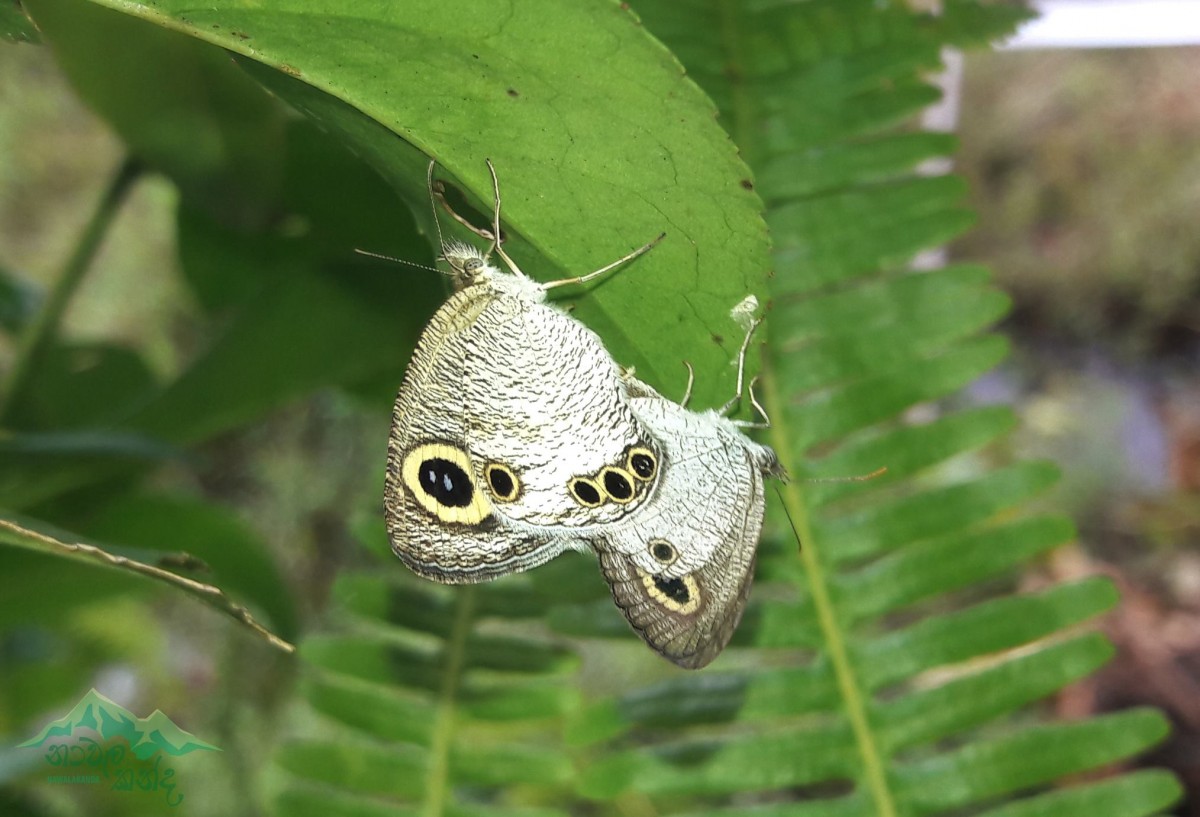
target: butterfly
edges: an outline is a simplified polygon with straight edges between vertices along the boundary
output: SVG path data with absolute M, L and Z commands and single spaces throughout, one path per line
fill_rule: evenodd
M 618 606 L 638 634 L 656 651 L 683 667 L 700 667 L 712 660 L 728 642 L 745 606 L 764 512 L 763 479 L 782 474 L 773 451 L 747 438 L 736 423 L 715 411 L 696 413 L 664 397 L 615 364 L 597 334 L 546 299 L 549 289 L 584 283 L 644 254 L 664 236 L 587 275 L 542 284 L 525 275 L 501 247 L 499 184 L 490 161 L 494 198 L 492 229 L 475 231 L 490 240 L 486 251 L 458 241 L 440 242 L 455 292 L 433 315 L 418 341 L 395 402 L 388 451 L 384 498 L 386 526 L 394 553 L 418 575 L 447 584 L 480 582 L 540 565 L 567 550 L 594 550 Z M 752 327 L 739 355 L 739 394 L 745 355 Z M 507 272 L 490 263 L 493 252 L 505 265 Z M 434 198 L 433 163 L 427 181 Z

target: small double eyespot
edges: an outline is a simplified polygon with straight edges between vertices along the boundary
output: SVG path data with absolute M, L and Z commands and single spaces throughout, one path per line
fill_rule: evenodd
M 594 475 L 573 477 L 568 483 L 568 492 L 580 505 L 590 508 L 598 507 L 608 501 L 620 504 L 626 504 L 634 500 L 642 489 L 655 478 L 658 468 L 658 458 L 652 450 L 643 446 L 633 446 L 626 452 L 619 465 L 607 465 Z

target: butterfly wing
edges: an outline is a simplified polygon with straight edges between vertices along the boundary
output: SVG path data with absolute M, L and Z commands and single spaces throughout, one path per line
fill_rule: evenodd
M 385 484 L 385 515 L 393 550 L 417 574 L 446 583 L 476 582 L 541 564 L 568 548 L 587 549 L 579 528 L 615 522 L 634 512 L 648 498 L 658 477 L 658 444 L 637 419 L 625 398 L 619 373 L 596 335 L 570 316 L 535 299 L 481 284 L 458 291 L 437 311 L 420 338 L 395 404 Z
M 630 400 L 636 414 L 651 429 L 663 447 L 664 467 L 652 497 L 637 515 L 605 529 L 592 541 L 615 601 L 633 628 L 655 651 L 684 668 L 700 668 L 711 662 L 728 643 L 742 616 L 753 576 L 756 548 L 764 517 L 764 477 L 779 473 L 774 452 L 745 438 L 733 424 L 714 413 L 696 414 L 656 395 Z

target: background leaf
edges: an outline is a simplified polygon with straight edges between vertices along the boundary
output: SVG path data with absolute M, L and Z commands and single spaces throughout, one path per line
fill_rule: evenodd
M 538 277 L 549 279 L 598 268 L 665 230 L 672 237 L 631 270 L 578 297 L 578 313 L 604 337 L 616 357 L 665 387 L 683 379 L 681 360 L 690 360 L 697 369 L 700 405 L 723 403 L 729 389 L 721 376 L 736 350 L 733 340 L 714 345 L 713 337 L 735 336 L 727 312 L 749 292 L 760 292 L 769 265 L 759 203 L 728 138 L 714 122 L 712 105 L 681 74 L 680 66 L 621 7 L 596 1 L 564 7 L 550 2 L 523 4 L 510 12 L 482 5 L 469 15 L 439 2 L 356 10 L 355 14 L 306 0 L 259 11 L 234 5 L 197 7 L 163 2 L 136 7 L 143 18 L 209 41 L 277 69 L 272 88 L 355 145 L 402 192 L 421 219 L 428 210 L 424 181 L 425 156 L 437 157 L 447 177 L 461 179 L 485 213 L 492 198 L 483 159 L 490 156 L 498 168 L 505 196 L 505 221 L 515 236 L 524 236 L 533 246 L 510 251 Z M 426 89 L 436 75 L 436 93 L 402 93 L 405 88 Z M 708 235 L 726 236 L 720 243 L 701 240 Z M 657 298 L 643 297 L 651 281 Z M 385 127 L 358 120 L 364 114 Z M 407 149 L 388 130 L 411 145 Z
M 35 43 L 39 41 L 37 30 L 18 4 L 14 3 L 0 4 L 0 33 L 8 40 L 12 42 L 30 42 Z

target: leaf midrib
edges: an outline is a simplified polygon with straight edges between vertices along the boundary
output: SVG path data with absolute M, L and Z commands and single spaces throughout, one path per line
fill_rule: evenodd
M 826 645 L 840 695 L 855 738 L 856 746 L 863 765 L 863 777 L 880 817 L 897 817 L 894 794 L 888 784 L 881 753 L 868 719 L 865 694 L 849 658 L 845 636 L 829 593 L 819 552 L 819 543 L 813 536 L 808 512 L 794 481 L 784 484 L 779 492 L 786 512 L 798 540 L 798 549 L 821 632 Z M 764 361 L 763 380 L 768 416 L 777 418 L 770 428 L 771 443 L 787 473 L 798 473 L 790 442 L 793 438 L 787 428 L 785 405 L 779 390 L 770 359 Z

